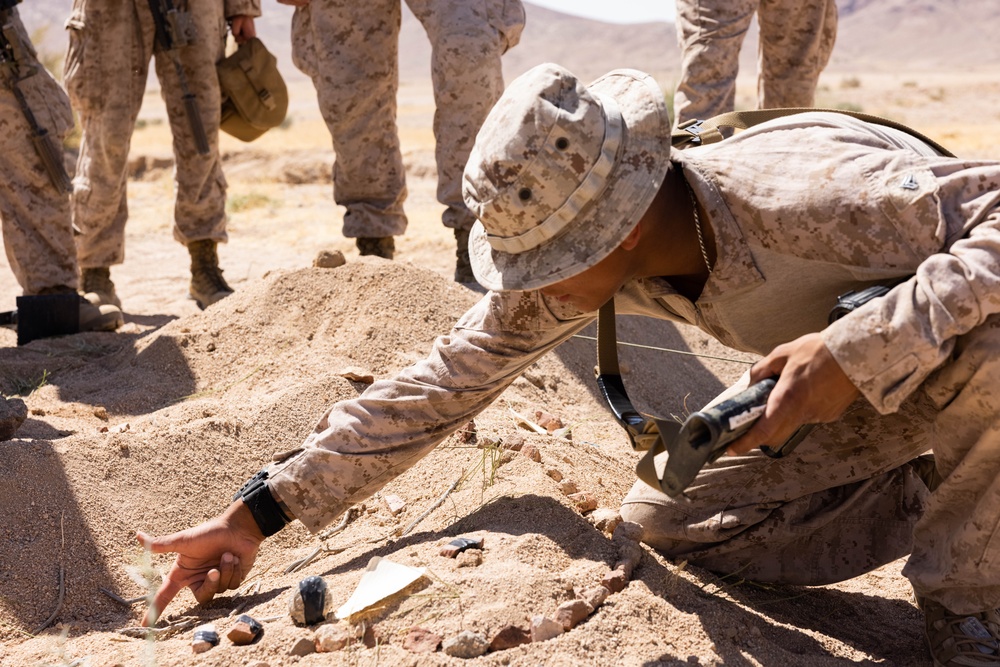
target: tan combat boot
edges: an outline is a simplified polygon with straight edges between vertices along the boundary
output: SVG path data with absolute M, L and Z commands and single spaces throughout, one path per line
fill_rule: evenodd
M 200 240 L 188 243 L 188 248 L 191 259 L 191 281 L 189 291 L 191 296 L 202 310 L 230 295 L 234 290 L 227 284 L 222 275 L 222 271 L 219 267 L 216 242 L 212 240 Z
M 95 306 L 110 305 L 120 309 L 122 304 L 116 293 L 115 286 L 110 277 L 110 267 L 94 267 L 92 268 L 85 268 L 81 270 L 81 276 L 80 291 L 86 300 Z
M 363 256 L 368 255 L 372 255 L 388 259 L 393 259 L 395 247 L 394 246 L 394 238 L 391 236 L 387 237 L 360 237 L 356 239 L 356 244 L 359 250 L 359 254 Z
M 80 300 L 78 325 L 80 332 L 101 331 L 114 331 L 124 324 L 123 312 L 116 306 L 109 303 L 99 304 L 93 303 L 89 298 L 79 294 L 70 287 L 55 287 L 40 290 L 38 295 L 59 294 L 77 294 Z
M 454 279 L 456 283 L 468 284 L 477 282 L 472 269 L 469 254 L 469 244 L 470 230 L 455 229 L 454 233 L 456 240 L 456 265 Z

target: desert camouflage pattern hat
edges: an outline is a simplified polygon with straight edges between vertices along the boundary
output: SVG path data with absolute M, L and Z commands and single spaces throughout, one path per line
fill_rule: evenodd
M 666 174 L 670 147 L 670 122 L 662 91 L 651 76 L 635 70 L 614 70 L 585 87 L 570 71 L 552 63 L 533 68 L 512 82 L 488 116 L 479 133 L 464 174 L 463 197 L 478 219 L 470 234 L 470 257 L 476 280 L 485 287 L 496 290 L 528 290 L 544 287 L 578 274 L 602 260 L 627 237 L 651 203 Z

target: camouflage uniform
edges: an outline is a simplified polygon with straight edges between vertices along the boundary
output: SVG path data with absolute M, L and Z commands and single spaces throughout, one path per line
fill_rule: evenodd
M 76 289 L 78 284 L 76 254 L 72 235 L 69 198 L 53 185 L 30 138 L 33 132 L 6 80 L 10 72 L 4 68 L 0 73 L 4 80 L 0 82 L 0 147 L 4 184 L 0 191 L 0 214 L 6 255 L 17 280 L 26 295 L 34 295 L 51 288 L 64 287 Z M 40 127 L 48 131 L 60 148 L 62 139 L 73 124 L 72 112 L 65 92 L 40 63 L 15 9 L 10 11 L 10 20 L 24 48 L 23 60 L 20 64 L 21 80 L 18 84 Z
M 1000 517 L 1000 249 L 1000 164 L 939 157 L 907 136 L 834 114 L 814 113 L 764 124 L 723 143 L 672 154 L 707 215 L 702 220 L 715 232 L 717 261 L 700 297 L 694 304 L 661 279 L 632 280 L 615 296 L 617 310 L 692 325 L 736 349 L 763 354 L 806 333 L 822 330 L 825 343 L 864 396 L 836 423 L 817 427 L 790 457 L 776 461 L 756 454 L 724 458 L 702 471 L 690 489 L 691 503 L 677 501 L 639 484 L 626 499 L 622 514 L 645 525 L 645 540 L 663 551 L 708 568 L 763 579 L 809 584 L 846 579 L 912 551 L 905 572 L 919 595 L 931 597 L 962 614 L 1000 605 L 1000 545 L 994 537 Z M 318 531 L 408 468 L 498 396 L 533 361 L 594 320 L 595 313 L 580 313 L 535 291 L 490 292 L 459 321 L 450 335 L 437 340 L 429 358 L 368 389 L 361 397 L 333 405 L 304 444 L 272 467 L 270 488 L 311 531 Z M 890 293 L 827 327 L 827 315 L 839 293 L 915 273 Z M 945 482 L 931 495 L 909 462 L 931 448 Z
M 398 84 L 398 37 L 401 18 L 401 0 L 383 0 L 361 3 L 344 0 L 312 0 L 307 6 L 296 9 L 292 26 L 293 56 L 296 66 L 313 79 L 321 110 L 332 137 L 335 159 L 333 174 L 335 202 L 347 208 L 342 231 L 347 238 L 386 237 L 404 234 L 407 222 L 402 206 L 406 197 L 405 173 L 396 126 L 396 95 Z M 462 200 L 461 177 L 479 126 L 503 90 L 501 55 L 518 42 L 525 16 L 520 0 L 407 0 L 407 4 L 422 24 L 432 44 L 432 76 L 436 108 L 433 125 L 438 175 L 437 198 L 446 208 L 441 218 L 447 228 L 467 230 L 475 221 Z
M 73 11 L 67 22 L 70 38 L 65 68 L 66 85 L 83 130 L 73 194 L 73 220 L 82 233 L 78 238 L 79 260 L 83 268 L 106 267 L 124 262 L 124 230 L 127 217 L 127 161 L 131 137 L 143 98 L 151 56 L 155 56 L 155 65 L 174 141 L 176 195 L 174 237 L 183 244 L 199 240 L 226 241 L 225 182 L 218 149 L 221 98 L 215 65 L 224 55 L 227 17 L 239 15 L 260 16 L 259 0 L 217 0 L 188 3 L 195 36 L 191 44 L 175 50 L 197 103 L 210 148 L 208 155 L 199 155 L 184 107 L 182 90 L 170 53 L 154 52 L 154 23 L 147 0 L 74 0 Z
M 677 31 L 682 54 L 681 76 L 673 99 L 677 124 L 694 119 L 704 119 L 733 110 L 740 48 L 755 11 L 760 25 L 758 64 L 758 108 L 812 107 L 818 78 L 829 58 L 835 43 L 837 23 L 837 9 L 834 0 L 677 0 Z

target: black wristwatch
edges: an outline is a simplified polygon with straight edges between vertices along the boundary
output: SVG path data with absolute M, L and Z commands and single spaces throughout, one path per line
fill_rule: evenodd
M 257 525 L 265 537 L 269 537 L 282 529 L 290 520 L 272 494 L 266 483 L 269 473 L 266 467 L 250 478 L 233 497 L 234 502 L 241 498 L 250 511 Z

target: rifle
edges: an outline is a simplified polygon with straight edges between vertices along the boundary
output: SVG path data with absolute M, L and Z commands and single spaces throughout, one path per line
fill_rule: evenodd
M 198 153 L 206 156 L 210 151 L 207 136 L 198 110 L 196 96 L 191 92 L 176 49 L 189 45 L 192 41 L 189 11 L 177 9 L 172 0 L 148 0 L 155 26 L 155 40 L 160 51 L 169 53 L 182 90 L 185 111 L 195 142 Z
M 69 194 L 72 190 L 72 184 L 64 166 L 62 146 L 49 133 L 47 129 L 40 126 L 25 97 L 19 86 L 20 82 L 38 73 L 36 65 L 28 65 L 24 55 L 24 48 L 14 25 L 12 9 L 21 0 L 0 0 L 0 70 L 5 70 L 7 74 L 4 79 L 14 94 L 20 108 L 31 129 L 31 140 L 53 185 L 62 194 Z

